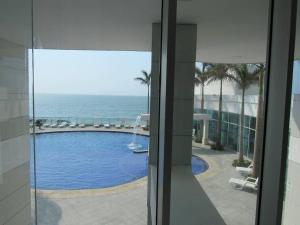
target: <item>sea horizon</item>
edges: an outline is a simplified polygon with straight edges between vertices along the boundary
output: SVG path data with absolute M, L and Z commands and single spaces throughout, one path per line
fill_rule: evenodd
M 41 92 L 33 94 L 36 96 L 37 95 L 70 95 L 74 96 L 72 95 L 79 96 L 104 96 L 121 97 L 147 97 L 147 95 L 128 95 L 112 94 L 90 94 L 74 93 L 44 93 Z M 32 98 L 32 92 L 30 92 L 29 95 L 30 98 Z
M 92 122 L 96 120 L 100 122 L 112 122 L 110 123 L 126 121 L 132 122 L 135 121 L 136 117 L 142 113 L 147 113 L 147 96 L 129 96 L 109 95 L 71 94 L 37 93 L 34 95 L 35 103 L 35 118 L 50 119 L 68 118 L 68 120 L 74 122 L 81 120 Z M 33 110 L 32 102 L 30 99 L 30 112 L 31 118 Z

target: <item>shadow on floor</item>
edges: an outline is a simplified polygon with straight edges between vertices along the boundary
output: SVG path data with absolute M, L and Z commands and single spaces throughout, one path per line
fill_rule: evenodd
M 60 207 L 54 202 L 50 200 L 45 198 L 37 197 L 37 219 L 38 225 L 58 225 L 60 220 L 62 216 L 62 211 Z
M 232 150 L 221 150 L 223 151 L 214 150 L 202 147 L 193 146 L 193 152 L 205 155 L 228 155 L 232 154 L 236 155 L 238 153 Z
M 171 224 L 174 225 L 208 225 L 206 224 L 215 225 L 226 225 L 226 224 L 216 208 L 207 195 L 195 177 L 192 173 L 190 167 L 182 166 L 173 167 L 172 173 L 171 206 Z

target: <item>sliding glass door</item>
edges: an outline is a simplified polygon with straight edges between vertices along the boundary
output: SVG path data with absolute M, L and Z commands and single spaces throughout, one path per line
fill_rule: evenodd
M 246 2 L 229 1 L 225 3 L 218 1 L 201 1 L 197 2 L 183 1 L 167 1 L 163 3 L 160 97 L 158 177 L 157 212 L 157 224 L 264 224 L 281 224 L 284 177 L 289 134 L 288 130 L 291 92 L 296 10 L 296 1 L 283 1 L 279 0 Z M 297 223 L 286 209 L 285 214 L 291 222 L 289 224 Z

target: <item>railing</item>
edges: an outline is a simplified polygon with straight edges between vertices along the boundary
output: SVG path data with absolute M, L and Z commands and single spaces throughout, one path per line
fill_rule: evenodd
M 96 118 L 76 117 L 37 117 L 36 116 L 35 121 L 41 121 L 42 124 L 60 124 L 64 122 L 68 124 L 84 124 L 88 126 L 92 126 L 93 125 L 98 124 L 123 125 L 127 125 L 134 126 L 135 124 L 136 118 L 114 118 L 110 117 Z M 32 118 L 31 117 L 30 121 L 31 125 L 33 122 Z M 142 121 L 140 125 L 144 125 L 145 122 Z

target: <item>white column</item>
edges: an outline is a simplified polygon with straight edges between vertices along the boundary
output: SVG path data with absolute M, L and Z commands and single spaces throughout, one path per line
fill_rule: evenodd
M 209 120 L 203 120 L 203 132 L 202 143 L 206 145 L 208 144 L 208 140 L 209 124 Z
M 174 80 L 175 81 L 173 119 L 173 146 L 172 165 L 191 165 L 192 147 L 192 128 L 193 114 L 194 92 L 194 76 L 195 68 L 196 46 L 196 25 L 177 25 L 176 40 L 176 56 Z M 150 114 L 150 134 L 149 157 L 148 191 L 148 224 L 152 224 L 155 220 L 156 188 L 156 170 L 158 150 L 159 107 L 160 63 L 160 47 L 161 41 L 160 24 L 153 24 L 152 29 L 152 55 L 151 78 L 151 91 Z
M 174 87 L 173 134 L 173 150 L 172 161 L 173 165 L 190 165 L 191 161 L 192 147 L 192 128 L 193 114 L 194 92 L 194 76 L 195 68 L 196 44 L 197 26 L 187 24 L 185 25 L 177 25 L 176 42 L 176 55 L 174 80 L 175 84 Z M 152 63 L 151 100 L 151 104 L 150 135 L 149 163 L 155 165 L 157 160 L 158 127 L 159 97 L 159 76 L 160 54 L 160 24 L 153 24 L 152 39 Z

